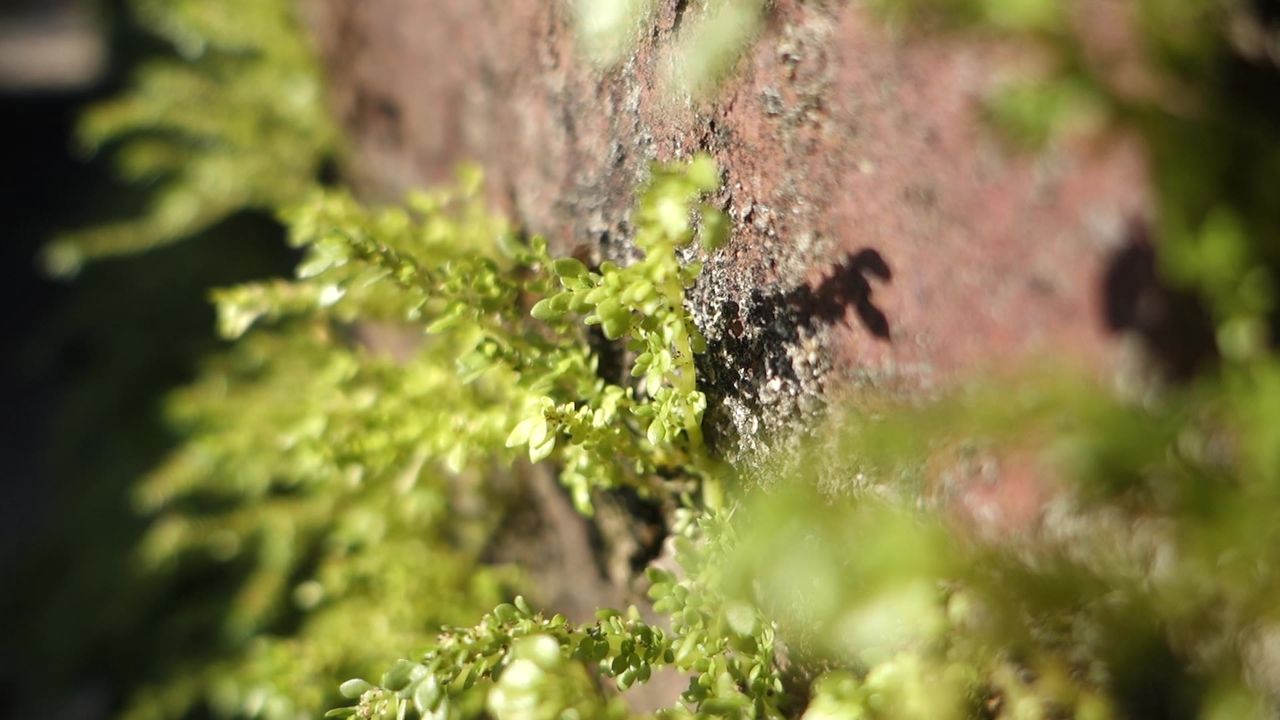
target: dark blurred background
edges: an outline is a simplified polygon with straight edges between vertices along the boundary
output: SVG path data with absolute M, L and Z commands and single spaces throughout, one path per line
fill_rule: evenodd
M 32 480 L 40 465 L 38 447 L 47 430 L 59 370 L 49 364 L 56 361 L 50 331 L 56 310 L 68 296 L 67 288 L 49 281 L 36 271 L 34 259 L 39 247 L 56 227 L 75 220 L 70 213 L 81 214 L 95 181 L 101 181 L 101 169 L 73 158 L 71 133 L 76 110 L 106 85 L 105 28 L 71 2 L 11 0 L 0 11 L 0 101 L 3 105 L 4 170 L 1 197 L 8 231 L 2 248 L 5 277 L 2 287 L 7 340 L 3 361 L 3 444 L 4 502 L 0 504 L 0 525 L 6 553 L 16 550 L 33 529 L 45 488 Z M 72 59 L 60 61 L 60 49 L 68 48 Z
M 139 256 L 93 263 L 72 280 L 53 280 L 38 267 L 39 250 L 56 234 L 140 207 L 144 195 L 115 181 L 107 158 L 92 157 L 76 146 L 76 117 L 86 105 L 117 90 L 138 60 L 157 48 L 126 21 L 117 3 L 74 0 L 0 0 L 0 113 L 3 142 L 0 200 L 4 222 L 2 301 L 5 334 L 0 362 L 0 610 L 8 622 L 0 650 L 0 717 L 104 718 L 121 702 L 114 689 L 137 680 L 141 660 L 166 640 L 143 633 L 150 609 L 174 599 L 165 588 L 142 588 L 128 581 L 132 568 L 130 549 L 141 525 L 126 496 L 129 483 L 161 456 L 171 440 L 163 424 L 163 395 L 194 374 L 199 357 L 217 347 L 207 295 L 210 288 L 286 271 L 290 262 L 273 219 L 259 216 L 237 216 L 193 240 Z

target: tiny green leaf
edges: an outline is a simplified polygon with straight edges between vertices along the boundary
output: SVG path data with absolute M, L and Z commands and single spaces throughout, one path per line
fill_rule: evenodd
M 353 678 L 342 683 L 339 687 L 339 691 L 342 696 L 349 699 L 355 699 L 359 697 L 375 687 L 363 679 Z
M 549 321 L 561 316 L 562 313 L 557 311 L 554 302 L 554 298 L 549 297 L 541 300 L 534 305 L 530 311 L 530 315 L 534 318 L 543 321 Z
M 664 434 L 663 421 L 659 418 L 655 418 L 649 425 L 646 433 L 646 437 L 651 444 L 657 445 L 662 442 Z
M 400 658 L 383 676 L 381 682 L 382 686 L 392 691 L 397 692 L 404 689 L 409 685 L 412 673 L 417 664 Z
M 529 457 L 531 462 L 536 463 L 548 457 L 554 450 L 556 443 L 556 439 L 554 435 L 548 435 L 544 443 L 537 445 L 530 444 Z
M 554 273 L 561 278 L 576 278 L 588 274 L 588 269 L 583 263 L 576 259 L 571 257 L 567 257 L 556 260 L 553 264 L 552 267 Z
M 540 415 L 524 419 L 516 425 L 506 439 L 505 446 L 509 448 L 520 446 L 528 442 L 535 426 L 541 422 L 545 429 L 545 420 Z
M 420 716 L 425 716 L 436 708 L 442 697 L 440 685 L 434 675 L 429 675 L 415 687 L 413 694 L 413 702 Z
M 616 340 L 626 334 L 630 327 L 630 319 L 626 314 L 618 315 L 617 314 L 603 319 L 602 330 L 606 338 L 610 340 Z

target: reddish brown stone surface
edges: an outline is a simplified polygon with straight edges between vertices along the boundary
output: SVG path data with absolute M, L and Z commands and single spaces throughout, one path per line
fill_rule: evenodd
M 728 432 L 733 449 L 750 449 L 757 435 L 804 414 L 836 381 L 928 389 L 970 372 L 1049 356 L 1106 371 L 1115 353 L 1103 317 L 1102 278 L 1131 221 L 1148 210 L 1142 156 L 1122 139 L 1069 141 L 1037 158 L 1010 153 L 979 120 L 983 99 L 1026 59 L 1011 48 L 958 39 L 899 37 L 855 2 L 776 1 L 764 29 L 715 99 L 683 104 L 659 88 L 657 67 L 684 18 L 698 3 L 664 0 L 657 22 L 625 64 L 610 70 L 597 69 L 580 54 L 568 3 L 543 0 L 304 0 L 331 76 L 333 104 L 352 136 L 349 175 L 368 195 L 389 199 L 408 187 L 440 181 L 462 160 L 483 164 L 494 200 L 528 230 L 547 234 L 564 251 L 584 243 L 601 257 L 626 257 L 628 208 L 650 162 L 710 151 L 725 169 L 726 187 L 718 199 L 736 222 L 731 243 L 711 256 L 693 299 L 712 346 L 702 365 L 713 400 L 713 427 Z

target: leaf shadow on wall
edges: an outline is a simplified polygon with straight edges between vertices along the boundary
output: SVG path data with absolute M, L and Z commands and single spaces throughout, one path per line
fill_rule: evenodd
M 892 281 L 893 273 L 880 253 L 871 249 L 862 249 L 833 266 L 833 271 L 815 287 L 801 286 L 786 294 L 786 302 L 792 308 L 799 323 L 811 331 L 821 325 L 833 325 L 844 321 L 851 307 L 862 326 L 875 337 L 887 341 L 892 341 L 891 325 L 886 315 L 872 300 L 873 291 L 869 277 L 888 284 Z
M 891 283 L 895 275 L 883 256 L 875 249 L 865 248 L 849 253 L 828 268 L 821 281 L 788 289 L 755 288 L 742 300 L 726 300 L 712 311 L 714 328 L 708 328 L 708 351 L 697 359 L 700 382 L 712 409 L 709 439 L 723 434 L 727 402 L 743 408 L 761 420 L 765 430 L 784 427 L 799 411 L 799 407 L 820 394 L 823 368 L 830 360 L 823 355 L 812 362 L 796 359 L 806 354 L 797 352 L 822 329 L 855 322 L 880 341 L 893 342 L 892 322 L 874 300 L 874 285 Z M 780 404 L 763 389 L 780 381 L 793 400 Z
M 1136 219 L 1130 223 L 1124 242 L 1107 261 L 1101 280 L 1103 322 L 1108 330 L 1115 333 L 1132 333 L 1141 339 L 1150 360 L 1169 380 L 1187 381 L 1217 361 L 1213 324 L 1208 311 L 1194 294 L 1173 288 L 1160 278 L 1157 267 L 1157 254 L 1145 223 Z

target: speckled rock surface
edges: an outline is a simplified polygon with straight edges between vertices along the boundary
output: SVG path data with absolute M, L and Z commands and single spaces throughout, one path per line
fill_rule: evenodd
M 445 179 L 461 160 L 483 164 L 494 201 L 530 231 L 546 234 L 565 251 L 584 247 L 597 258 L 627 256 L 629 206 L 650 162 L 708 150 L 724 167 L 726 186 L 717 199 L 736 222 L 730 244 L 710 256 L 692 299 L 711 346 L 700 367 L 711 401 L 710 430 L 730 459 L 752 453 L 773 430 L 808 418 L 842 383 L 927 391 L 971 372 L 1049 357 L 1105 372 L 1114 365 L 1117 345 L 1105 320 L 1104 280 L 1134 221 L 1148 212 L 1143 157 L 1121 138 L 1068 141 L 1038 158 L 1011 153 L 980 121 L 983 99 L 1026 59 L 1012 48 L 953 38 L 903 38 L 855 2 L 776 0 L 764 27 L 716 98 L 682 103 L 660 88 L 658 64 L 696 2 L 663 0 L 657 21 L 625 63 L 608 71 L 597 68 L 580 53 L 568 3 L 543 0 L 303 0 L 331 77 L 333 105 L 353 137 L 348 169 L 357 186 L 372 197 L 395 198 L 403 189 Z

